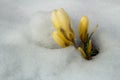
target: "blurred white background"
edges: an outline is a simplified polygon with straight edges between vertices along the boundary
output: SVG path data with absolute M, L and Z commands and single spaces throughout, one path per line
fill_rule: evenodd
M 120 10 L 120 1 L 118 0 L 91 0 L 93 1 L 87 0 L 51 0 L 0 0 L 0 80 L 119 80 L 120 72 L 119 65 L 120 67 L 120 53 L 119 55 L 120 49 L 120 35 L 119 37 L 120 32 L 119 28 L 120 24 L 120 14 L 119 16 Z M 96 24 L 99 24 L 99 27 L 97 31 L 94 36 L 94 41 L 95 39 L 96 43 L 100 49 L 100 53 L 92 60 L 91 61 L 87 61 L 81 58 L 80 53 L 77 51 L 72 47 L 70 47 L 62 49 L 50 49 L 52 45 L 57 46 L 52 40 L 50 36 L 50 30 L 52 26 L 50 18 L 50 14 L 52 10 L 56 9 L 58 8 L 64 8 L 71 18 L 72 26 L 72 27 L 77 35 L 78 34 L 78 30 L 77 29 L 80 18 L 84 15 L 88 16 L 90 21 L 89 31 L 91 31 Z M 38 35 L 36 36 L 31 35 L 35 32 Z M 35 31 L 31 32 L 31 30 L 35 29 Z M 34 41 L 31 39 L 35 37 Z M 45 46 L 49 47 L 47 48 L 43 47 Z M 76 37 L 78 40 L 78 35 Z M 40 41 L 38 42 L 36 44 L 36 41 Z

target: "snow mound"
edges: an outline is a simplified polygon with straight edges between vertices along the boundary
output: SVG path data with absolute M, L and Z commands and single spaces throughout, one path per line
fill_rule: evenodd
M 58 46 L 54 41 L 51 36 L 51 35 L 54 30 L 53 25 L 52 27 L 51 17 L 51 13 L 49 12 L 44 12 L 40 11 L 42 12 L 36 12 L 38 13 L 34 14 L 30 22 L 31 32 L 31 37 L 34 43 L 37 45 L 48 48 L 58 48 Z

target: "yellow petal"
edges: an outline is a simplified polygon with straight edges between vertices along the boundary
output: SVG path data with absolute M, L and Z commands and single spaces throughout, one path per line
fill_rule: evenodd
M 68 12 L 64 12 L 66 11 L 62 8 L 58 9 L 60 12 L 64 14 L 67 19 L 69 19 L 69 23 L 70 21 L 70 19 L 67 13 Z
M 72 43 L 66 39 L 62 33 L 58 31 L 54 31 L 52 34 L 52 36 L 55 41 L 59 46 L 63 47 L 63 48 L 71 45 Z
M 71 41 L 73 42 L 75 37 L 73 32 L 66 32 L 67 38 Z
M 93 41 L 89 40 L 87 51 L 88 54 L 92 53 L 91 52 L 92 46 L 92 42 Z
M 51 17 L 52 21 L 52 23 L 55 29 L 59 29 L 61 25 L 59 20 L 57 16 L 57 10 L 54 10 L 52 13 Z
M 56 31 L 60 31 L 62 34 L 63 32 L 63 34 L 67 40 L 68 40 L 72 42 L 74 41 L 74 35 L 73 31 L 66 31 L 61 28 Z
M 88 29 L 89 22 L 87 16 L 83 16 L 80 21 L 78 28 L 81 41 L 85 42 L 84 41 L 86 40 Z
M 69 41 L 65 36 L 61 31 L 62 30 L 57 30 L 57 32 L 60 37 L 63 41 L 69 45 L 73 44 L 72 43 L 70 39 Z
M 80 51 L 82 56 L 82 57 L 86 59 L 86 55 L 84 51 L 81 47 L 78 47 L 78 51 Z
M 69 31 L 70 29 L 70 19 L 68 15 L 64 10 L 65 9 L 60 8 L 62 9 L 58 9 L 57 12 L 57 16 L 61 24 L 62 29 L 66 30 L 64 31 Z

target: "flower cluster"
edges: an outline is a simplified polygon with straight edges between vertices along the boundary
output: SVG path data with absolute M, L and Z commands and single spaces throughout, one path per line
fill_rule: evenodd
M 93 46 L 91 39 L 91 37 L 96 30 L 97 29 L 97 25 L 91 34 L 89 35 L 88 31 L 89 21 L 87 17 L 88 16 L 82 16 L 82 17 L 78 26 L 78 30 L 81 42 L 81 45 L 80 46 L 76 46 L 75 41 L 75 35 L 71 27 L 70 19 L 68 15 L 64 10 L 64 9 L 61 8 L 61 9 L 54 10 L 52 13 L 52 22 L 55 29 L 55 30 L 52 34 L 52 36 L 55 42 L 60 46 L 64 48 L 69 46 L 72 45 L 78 50 L 79 50 L 83 58 L 88 59 L 86 60 L 90 60 L 92 57 L 93 52 L 96 52 L 93 54 L 97 54 L 98 52 Z

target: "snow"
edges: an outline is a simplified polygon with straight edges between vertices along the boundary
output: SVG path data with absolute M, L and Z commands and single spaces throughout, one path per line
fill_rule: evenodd
M 119 0 L 91 0 L 93 1 L 87 0 L 59 0 L 61 1 L 53 0 L 50 1 L 46 0 L 34 0 L 36 1 L 30 0 L 1 0 L 0 3 L 0 80 L 119 80 L 120 76 L 120 67 L 119 69 L 120 63 L 120 53 L 119 55 L 120 49 L 120 43 L 119 45 L 120 38 L 119 34 L 120 34 L 119 26 L 120 16 L 119 17 L 120 9 Z M 80 53 L 71 46 L 66 48 L 60 48 L 55 44 L 50 35 L 52 34 L 50 34 L 53 30 L 53 29 L 50 18 L 50 13 L 53 9 L 60 8 L 62 7 L 67 11 L 71 18 L 72 23 L 72 27 L 77 35 L 76 38 L 78 41 L 78 31 L 77 29 L 79 20 L 81 16 L 86 15 L 89 17 L 90 23 L 89 32 L 93 29 L 96 24 L 100 24 L 98 29 L 95 33 L 93 37 L 93 39 L 99 49 L 100 53 L 96 56 L 92 60 L 88 61 L 81 58 Z

